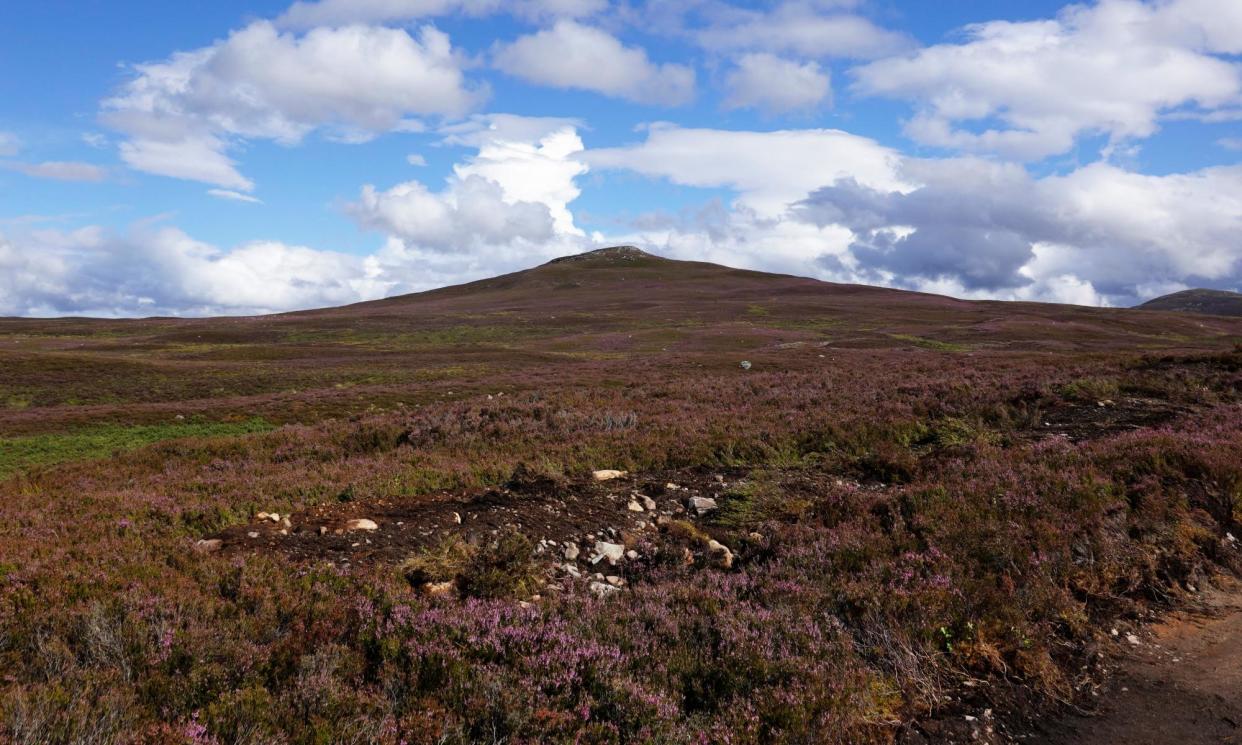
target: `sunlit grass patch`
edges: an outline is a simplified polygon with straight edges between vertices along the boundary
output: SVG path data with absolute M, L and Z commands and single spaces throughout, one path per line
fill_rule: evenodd
M 26 437 L 0 439 L 0 479 L 26 469 L 80 460 L 88 460 L 108 457 L 115 452 L 133 450 L 156 442 L 173 439 L 196 437 L 234 436 L 269 431 L 274 426 L 260 418 L 254 418 L 241 422 L 182 422 L 154 425 L 96 425 L 74 432 L 35 435 Z
M 970 347 L 962 344 L 953 343 L 906 334 L 889 334 L 889 338 L 913 344 L 919 347 L 935 351 L 952 352 L 960 352 L 969 351 Z

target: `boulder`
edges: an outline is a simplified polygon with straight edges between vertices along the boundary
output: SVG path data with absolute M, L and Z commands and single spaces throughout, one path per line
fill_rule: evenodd
M 635 500 L 630 500 L 628 503 L 627 508 L 629 511 L 634 512 L 641 513 L 645 511 L 645 507 Z
M 718 509 L 718 504 L 714 498 L 706 497 L 692 497 L 689 501 L 690 508 L 695 511 L 697 515 L 701 516 Z
M 201 553 L 209 553 L 217 551 L 221 549 L 224 542 L 220 539 L 199 539 L 194 545 L 194 551 Z
M 569 541 L 564 548 L 563 555 L 566 561 L 574 561 L 580 556 L 580 550 L 578 544 Z
M 620 589 L 604 582 L 598 581 L 592 581 L 589 586 L 590 591 L 600 597 L 604 597 L 608 595 L 619 591 Z
M 623 477 L 627 475 L 626 471 L 610 469 L 594 470 L 592 476 L 595 481 L 607 481 Z
M 644 508 L 648 511 L 653 511 L 657 509 L 657 504 L 654 499 L 648 496 L 642 495 L 639 500 Z
M 592 564 L 597 564 L 601 559 L 606 559 L 610 565 L 614 565 L 621 561 L 624 557 L 625 547 L 621 544 L 613 543 L 602 541 L 597 541 L 595 545 L 595 555 L 592 559 Z
M 717 541 L 713 539 L 707 543 L 708 553 L 714 564 L 719 567 L 725 569 L 730 569 L 733 563 L 734 557 L 730 549 Z
M 353 531 L 359 530 L 368 531 L 374 531 L 378 529 L 378 524 L 369 519 L 363 518 L 349 520 L 345 526 L 346 530 Z

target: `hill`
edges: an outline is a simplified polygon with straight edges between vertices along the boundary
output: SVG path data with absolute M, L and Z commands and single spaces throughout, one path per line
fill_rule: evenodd
M 1190 289 L 1152 299 L 1138 306 L 1140 309 L 1166 311 L 1185 312 L 1226 316 L 1242 316 L 1242 294 L 1226 291 L 1203 289 Z
M 489 742 L 845 742 L 870 743 L 1046 741 L 1039 728 L 1060 706 L 1092 707 L 1103 678 L 1149 619 L 1223 571 L 1241 570 L 1242 319 L 1028 303 L 977 302 L 664 259 L 619 246 L 468 284 L 338 308 L 248 318 L 0 320 L 0 693 L 0 742 L 376 742 L 384 745 Z M 1212 717 L 1226 723 L 1234 710 L 1213 704 Z

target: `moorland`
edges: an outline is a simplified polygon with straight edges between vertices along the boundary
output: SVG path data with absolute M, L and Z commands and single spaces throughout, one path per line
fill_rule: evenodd
M 216 743 L 849 742 L 1008 741 L 1067 708 L 1089 706 L 1128 633 L 1242 563 L 1236 543 L 1242 511 L 1242 319 L 1183 313 L 964 300 L 673 261 L 617 247 L 458 287 L 339 308 L 248 318 L 0 319 L 0 743 Z

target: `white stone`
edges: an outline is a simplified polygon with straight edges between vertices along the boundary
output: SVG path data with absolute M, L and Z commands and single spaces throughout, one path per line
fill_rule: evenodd
M 623 545 L 604 541 L 597 541 L 595 545 L 595 551 L 596 555 L 592 560 L 593 565 L 598 563 L 600 559 L 607 559 L 610 565 L 614 565 L 622 560 L 624 556 L 625 548 Z
M 607 481 L 623 477 L 627 475 L 626 471 L 610 469 L 593 470 L 592 476 L 595 481 Z
M 606 582 L 594 581 L 589 585 L 589 589 L 600 598 L 619 591 L 618 588 L 608 584 Z
M 700 516 L 704 515 L 719 508 L 715 499 L 708 497 L 694 497 L 690 499 L 690 507 Z
M 641 513 L 645 511 L 645 508 L 638 502 L 634 500 L 630 500 L 627 505 L 627 509 L 632 512 Z
M 563 552 L 564 558 L 568 561 L 574 561 L 580 556 L 580 550 L 577 544 L 571 542 L 566 545 Z
M 657 504 L 654 499 L 648 496 L 643 495 L 639 497 L 644 508 L 649 511 L 653 511 L 657 509 Z
M 369 519 L 363 518 L 349 520 L 345 525 L 345 529 L 351 531 L 358 530 L 373 531 L 378 529 L 378 524 Z

